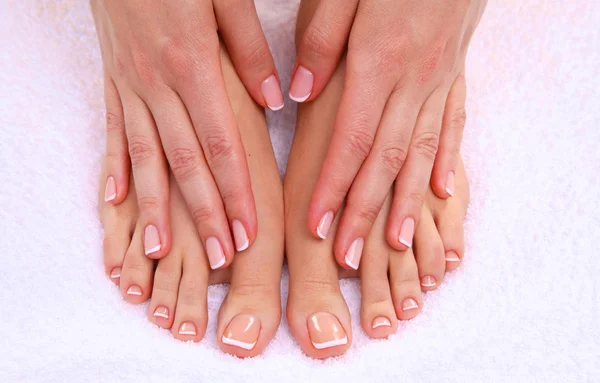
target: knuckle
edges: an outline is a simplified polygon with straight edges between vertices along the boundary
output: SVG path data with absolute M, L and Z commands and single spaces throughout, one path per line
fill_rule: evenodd
M 106 130 L 108 134 L 115 132 L 121 134 L 125 129 L 124 123 L 124 119 L 122 115 L 108 109 L 107 108 L 105 117 L 106 119 Z
M 327 189 L 332 195 L 338 199 L 342 200 L 345 198 L 348 191 L 348 185 L 345 180 L 341 175 L 337 174 L 332 174 L 327 180 Z
M 395 175 L 397 175 L 402 167 L 406 159 L 407 155 L 406 150 L 400 147 L 396 146 L 391 146 L 384 148 L 381 152 L 381 161 L 387 171 Z
M 336 282 L 335 284 L 327 278 L 320 278 L 315 275 L 305 279 L 300 283 L 301 287 L 300 292 L 301 290 L 306 297 L 325 294 L 335 294 L 339 290 L 339 286 Z
M 160 204 L 159 200 L 157 197 L 153 196 L 144 196 L 142 197 L 138 197 L 138 206 L 140 211 L 151 211 L 156 210 L 159 208 Z
M 466 126 L 467 115 L 466 110 L 463 106 L 452 111 L 451 114 L 449 124 L 450 129 L 455 130 L 460 130 L 460 131 L 464 130 L 465 124 Z
M 202 204 L 202 205 L 195 207 L 191 210 L 192 218 L 194 223 L 198 228 L 204 226 L 206 222 L 210 222 L 216 218 L 216 209 L 209 204 Z
M 215 134 L 210 134 L 204 139 L 203 146 L 205 149 L 207 155 L 207 159 L 211 164 L 220 165 L 226 162 L 232 158 L 234 150 L 232 145 L 230 141 L 224 134 L 218 133 L 213 133 Z
M 374 140 L 373 134 L 368 128 L 364 127 L 354 127 L 349 133 L 347 139 L 347 143 L 346 150 L 357 158 L 363 160 L 367 157 L 370 152 L 372 144 Z
M 169 44 L 165 44 L 161 52 L 161 57 L 162 63 L 172 78 L 182 80 L 193 78 L 193 74 L 195 73 L 195 66 L 193 58 L 189 53 L 194 51 L 188 46 L 176 41 L 174 41 Z
M 423 157 L 432 162 L 433 162 L 437 153 L 439 145 L 439 134 L 432 132 L 429 132 L 420 134 L 413 139 L 412 146 L 413 150 L 419 155 Z
M 245 67 L 257 72 L 265 72 L 269 69 L 270 63 L 269 58 L 271 54 L 266 42 L 259 38 L 255 39 L 247 42 L 246 47 L 242 56 L 242 60 Z
M 310 26 L 306 31 L 302 39 L 301 44 L 305 52 L 307 52 L 313 59 L 324 58 L 328 58 L 335 55 L 335 49 L 327 38 L 329 34 L 323 29 L 317 26 Z
M 200 164 L 200 154 L 188 148 L 177 148 L 170 151 L 167 155 L 171 169 L 176 179 L 183 180 L 190 178 L 197 171 Z
M 152 63 L 152 61 L 148 54 L 140 50 L 132 50 L 131 56 L 133 63 L 133 67 L 137 76 L 138 80 L 140 80 L 142 84 L 153 87 L 156 81 L 156 72 Z
M 128 145 L 129 153 L 131 161 L 133 167 L 139 166 L 151 158 L 155 157 L 157 153 L 157 149 L 152 141 L 148 137 L 141 135 L 134 135 L 129 137 Z
M 128 156 L 125 150 L 122 151 L 112 148 L 107 150 L 105 154 L 107 164 L 115 166 L 122 164 L 124 164 L 127 159 Z
M 372 203 L 368 202 L 363 202 L 360 208 L 356 212 L 356 216 L 361 220 L 369 223 L 373 223 L 376 219 L 379 214 L 380 208 Z
M 424 195 L 421 193 L 416 192 L 412 192 L 407 195 L 405 199 L 405 203 L 410 206 L 412 206 L 416 209 L 420 209 L 420 208 L 424 203 Z

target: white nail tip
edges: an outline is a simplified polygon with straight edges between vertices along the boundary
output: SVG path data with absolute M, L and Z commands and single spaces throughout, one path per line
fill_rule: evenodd
M 403 244 L 409 248 L 412 247 L 412 243 L 411 243 L 408 241 L 400 237 L 399 240 L 400 243 Z
M 249 247 L 249 240 L 247 239 L 245 243 L 236 250 L 239 252 L 241 252 L 245 250 Z
M 286 104 L 282 104 L 279 106 L 275 107 L 268 105 L 269 109 L 273 111 L 277 111 L 281 110 L 284 106 Z
M 221 341 L 225 344 L 234 346 L 247 350 L 252 350 L 256 344 L 256 342 L 252 343 L 248 343 L 239 341 L 234 339 L 223 336 Z
M 418 308 L 418 305 L 410 305 L 412 306 L 404 307 L 403 306 L 402 311 L 406 311 Z
M 326 239 L 326 236 L 322 234 L 322 233 L 318 227 L 317 226 L 316 232 L 319 237 L 324 240 Z
M 133 288 L 129 288 L 127 291 L 128 296 L 129 295 L 140 296 L 142 295 L 142 292 L 138 291 L 135 291 L 131 289 Z
M 453 193 L 449 188 L 445 188 L 445 191 L 451 196 L 453 196 Z
M 300 103 L 305 101 L 310 97 L 311 93 L 309 93 L 304 97 L 299 97 L 301 98 L 295 97 L 290 93 L 289 92 L 289 97 L 294 101 Z
M 165 319 L 167 319 L 170 317 L 166 314 L 156 312 L 152 315 L 155 317 L 161 317 Z
M 324 349 L 341 345 L 344 345 L 348 343 L 348 340 L 346 336 L 344 338 L 327 342 L 322 343 L 318 343 L 312 342 L 313 346 L 317 349 Z
M 109 202 L 115 199 L 117 195 L 116 193 L 113 194 L 105 198 L 105 202 Z
M 389 327 L 391 327 L 391 322 L 390 324 L 389 320 L 387 320 L 380 323 L 378 323 L 372 326 L 373 329 L 384 326 Z
M 212 270 L 214 270 L 219 268 L 225 264 L 226 263 L 226 259 L 224 257 L 219 263 L 214 265 L 210 265 Z
M 112 274 L 109 276 L 113 279 L 121 278 L 120 277 L 120 273 L 114 273 L 116 274 Z
M 430 283 L 428 284 L 422 283 L 420 284 L 424 287 L 432 287 L 436 286 L 436 283 Z
M 460 262 L 460 259 L 456 257 L 449 257 L 451 258 L 446 258 L 446 261 L 451 262 Z
M 148 255 L 156 252 L 160 250 L 161 249 L 161 245 L 160 244 L 150 249 L 146 250 L 145 251 L 145 255 Z
M 358 269 L 359 266 L 354 264 L 350 261 L 348 257 L 345 257 L 345 260 L 346 264 L 355 270 L 359 270 Z
M 194 331 L 179 331 L 179 334 L 182 335 L 188 335 L 195 336 L 196 334 L 196 332 Z

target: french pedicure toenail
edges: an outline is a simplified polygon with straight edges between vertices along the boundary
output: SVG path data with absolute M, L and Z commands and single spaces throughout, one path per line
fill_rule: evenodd
M 158 306 L 155 310 L 153 314 L 154 317 L 160 317 L 166 319 L 170 318 L 169 317 L 169 309 L 163 306 Z
M 364 245 L 364 241 L 363 238 L 357 238 L 351 245 L 347 251 L 345 257 L 345 261 L 347 265 L 356 270 L 358 269 L 360 262 Z
M 290 86 L 289 96 L 292 100 L 300 103 L 306 101 L 311 95 L 314 82 L 314 75 L 309 70 L 304 67 L 300 65 L 297 69 Z
M 273 111 L 277 111 L 283 108 L 284 104 L 283 95 L 282 96 L 280 85 L 275 75 L 271 75 L 261 83 L 261 91 L 268 107 Z
M 195 336 L 197 333 L 195 324 L 191 322 L 184 322 L 180 325 L 178 333 L 181 335 L 188 335 Z
M 116 184 L 114 178 L 111 176 L 109 176 L 106 181 L 105 192 L 105 202 L 107 202 L 111 201 L 115 199 L 117 195 L 116 188 Z
M 460 259 L 455 251 L 449 251 L 445 254 L 445 258 L 447 262 L 460 262 Z
M 327 236 L 333 221 L 334 215 L 333 211 L 329 211 L 322 217 L 317 227 L 316 231 L 318 236 L 322 239 L 326 239 Z
M 161 245 L 158 230 L 154 225 L 148 225 L 145 229 L 144 236 L 144 240 L 145 256 L 156 252 L 161 249 Z
M 447 193 L 451 196 L 453 196 L 454 192 L 455 182 L 455 176 L 453 171 L 450 171 L 447 177 L 445 189 Z
M 249 245 L 249 239 L 246 231 L 242 223 L 238 220 L 234 220 L 232 224 L 233 233 L 237 251 L 241 252 L 247 249 Z
M 317 350 L 348 344 L 348 339 L 344 330 L 336 317 L 329 313 L 319 312 L 309 317 L 307 327 L 308 325 L 309 336 L 313 345 Z
M 411 298 L 409 298 L 402 301 L 402 311 L 406 311 L 418 308 L 419 307 L 417 301 Z
M 412 246 L 413 236 L 414 238 L 415 223 L 414 219 L 408 216 L 404 221 L 401 227 L 399 238 L 399 242 L 410 248 Z
M 137 296 L 141 296 L 142 294 L 142 290 L 140 286 L 136 285 L 133 285 L 128 288 L 127 293 L 129 295 Z
M 382 326 L 391 327 L 391 323 L 389 319 L 385 317 L 378 317 L 374 319 L 372 324 L 372 328 L 375 329 Z
M 215 270 L 216 269 L 224 265 L 226 261 L 222 247 L 217 238 L 213 237 L 209 237 L 206 241 L 206 250 L 211 269 Z
M 121 272 L 121 267 L 116 267 L 111 270 L 110 276 L 112 279 L 116 279 L 120 278 Z
M 233 318 L 225 330 L 221 340 L 225 344 L 235 346 L 247 350 L 252 350 L 257 342 L 261 327 L 260 321 L 256 318 L 250 315 L 243 315 L 239 315 Z
M 436 286 L 437 283 L 435 278 L 431 276 L 425 276 L 421 278 L 421 285 L 424 287 L 432 287 Z

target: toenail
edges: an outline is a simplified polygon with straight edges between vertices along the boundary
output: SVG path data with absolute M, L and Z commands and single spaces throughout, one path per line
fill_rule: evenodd
M 163 306 L 158 306 L 155 310 L 153 314 L 154 317 L 160 317 L 166 319 L 170 318 L 169 317 L 169 309 Z
M 232 345 L 247 350 L 253 349 L 257 342 L 261 326 L 260 321 L 256 318 L 250 315 L 239 315 L 234 317 L 225 330 L 222 339 L 223 344 Z
M 411 298 L 409 298 L 402 301 L 402 311 L 406 311 L 418 308 L 419 307 L 417 301 Z
M 120 278 L 121 272 L 121 267 L 116 267 L 114 268 L 113 268 L 110 274 L 110 276 L 112 279 L 116 279 Z
M 446 256 L 446 261 L 451 262 L 460 262 L 460 258 L 458 256 L 456 252 L 452 251 L 448 251 L 445 256 Z
M 142 290 L 140 286 L 136 285 L 133 285 L 128 288 L 127 293 L 128 295 L 141 296 L 142 294 Z
M 410 248 L 412 247 L 412 243 L 414 235 L 415 226 L 415 222 L 413 218 L 408 217 L 404 221 L 401 227 L 399 238 L 399 242 Z
M 455 182 L 455 176 L 453 171 L 450 171 L 447 177 L 445 189 L 447 193 L 451 196 L 453 196 L 454 192 Z
M 161 249 L 161 245 L 158 230 L 154 225 L 149 225 L 145 227 L 144 240 L 145 256 L 156 252 Z
M 309 336 L 313 345 L 317 349 L 323 349 L 347 344 L 348 340 L 347 336 L 338 319 L 330 313 L 320 312 L 322 313 L 316 313 L 309 317 L 308 324 Z
M 373 329 L 384 326 L 389 327 L 391 327 L 391 323 L 389 319 L 385 317 L 378 317 L 373 320 L 372 327 Z
M 249 245 L 249 239 L 246 231 L 242 223 L 238 220 L 234 220 L 232 224 L 234 238 L 236 246 L 237 252 L 241 252 L 247 249 Z
M 421 278 L 421 285 L 424 287 L 432 287 L 436 286 L 437 283 L 435 278 L 431 276 L 425 276 Z
M 116 184 L 114 178 L 110 175 L 107 179 L 105 189 L 105 202 L 107 202 L 111 201 L 115 199 L 117 195 L 116 190 Z
M 217 238 L 213 237 L 209 237 L 206 241 L 206 250 L 210 265 L 212 270 L 214 270 L 224 265 L 226 261 L 222 247 Z
M 357 238 L 352 244 L 348 250 L 346 254 L 345 259 L 346 264 L 355 270 L 357 270 L 359 266 L 362 253 L 364 245 L 364 241 L 363 238 Z
M 327 236 L 333 221 L 334 215 L 333 211 L 329 211 L 322 217 L 317 227 L 316 231 L 318 236 L 322 239 L 326 239 Z
M 197 333 L 195 324 L 191 322 L 185 322 L 180 325 L 178 334 L 183 335 L 188 335 L 195 336 Z

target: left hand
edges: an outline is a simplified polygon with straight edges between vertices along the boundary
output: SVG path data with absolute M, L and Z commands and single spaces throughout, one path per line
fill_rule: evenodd
M 298 102 L 310 101 L 318 96 L 332 75 L 347 45 L 346 78 L 330 146 L 311 201 L 308 220 L 309 229 L 314 236 L 325 238 L 331 223 L 346 200 L 346 204 L 336 236 L 334 250 L 338 263 L 344 267 L 358 268 L 364 242 L 391 186 L 395 182 L 394 199 L 386 232 L 388 243 L 400 251 L 412 246 L 412 239 L 420 214 L 423 198 L 431 178 L 432 188 L 440 198 L 449 198 L 453 192 L 453 170 L 457 163 L 465 117 L 464 106 L 466 89 L 464 80 L 465 58 L 469 42 L 485 8 L 487 0 L 458 0 L 436 1 L 410 0 L 324 0 L 317 2 L 313 18 L 298 45 L 298 57 L 289 95 Z

